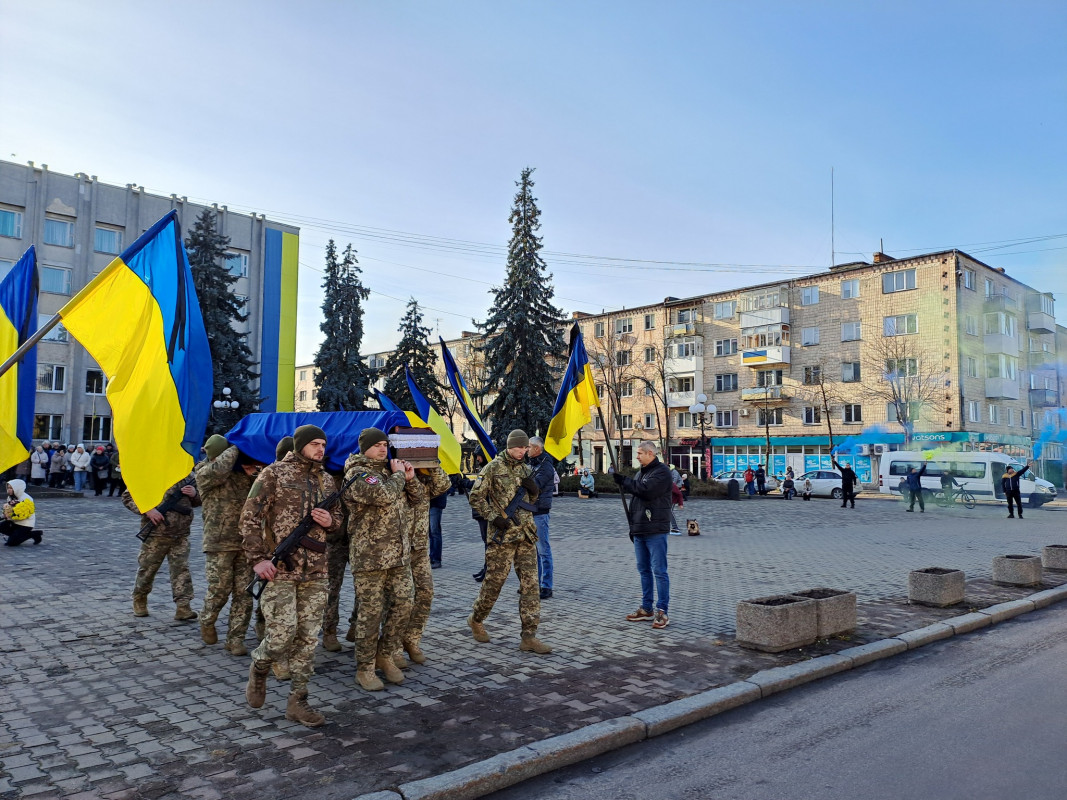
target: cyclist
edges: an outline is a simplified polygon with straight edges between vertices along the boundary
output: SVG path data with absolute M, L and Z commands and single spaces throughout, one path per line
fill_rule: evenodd
M 959 487 L 961 490 L 964 486 L 956 480 L 950 470 L 945 470 L 940 477 L 940 481 L 945 503 L 950 505 L 953 501 L 954 497 L 957 493 L 953 487 Z

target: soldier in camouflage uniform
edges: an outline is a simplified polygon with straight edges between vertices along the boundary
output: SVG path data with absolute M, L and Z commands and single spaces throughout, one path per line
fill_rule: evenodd
M 200 616 L 201 637 L 206 644 L 215 644 L 218 640 L 215 624 L 220 612 L 229 599 L 231 605 L 225 649 L 235 655 L 247 655 L 244 642 L 252 612 L 252 597 L 245 591 L 254 574 L 244 555 L 239 528 L 239 521 L 243 506 L 258 470 L 257 465 L 244 456 L 236 446 L 229 446 L 224 437 L 216 434 L 210 437 L 203 447 L 208 457 L 195 467 L 197 489 L 202 499 L 203 547 L 208 588 Z
M 286 436 L 281 439 L 276 446 L 275 462 L 280 461 L 293 450 L 293 436 Z M 255 630 L 258 641 L 262 641 L 265 637 L 265 617 L 257 599 L 255 611 Z M 288 680 L 288 672 L 287 661 L 275 661 L 272 668 L 276 676 L 281 680 Z
M 138 567 L 133 594 L 133 612 L 135 616 L 148 616 L 147 597 L 153 587 L 154 578 L 164 559 L 168 560 L 173 598 L 176 605 L 175 619 L 180 621 L 197 619 L 197 613 L 191 609 L 193 589 L 188 563 L 189 541 L 193 507 L 200 505 L 200 498 L 195 487 L 195 477 L 191 474 L 169 488 L 160 504 L 179 494 L 181 498 L 174 508 L 162 514 L 154 507 L 141 515 L 141 526 L 152 525 L 149 538 L 142 542 L 138 558 Z M 141 514 L 128 490 L 121 495 L 124 505 L 134 513 Z
M 260 599 L 266 619 L 266 636 L 253 653 L 245 699 L 254 708 L 261 707 L 265 700 L 267 675 L 272 661 L 288 658 L 291 684 L 285 717 L 309 727 L 320 726 L 326 719 L 307 704 L 307 693 L 327 592 L 326 537 L 340 527 L 340 516 L 314 506 L 336 489 L 334 480 L 323 468 L 327 435 L 317 426 L 305 425 L 294 431 L 294 449 L 281 460 L 264 468 L 253 485 L 242 511 L 241 529 L 244 551 L 257 576 L 268 581 Z M 283 561 L 276 566 L 271 561 L 274 548 L 309 514 L 315 522 L 307 536 L 318 544 L 298 547 L 291 557 L 292 570 Z
M 388 440 L 386 434 L 376 428 L 367 428 L 359 436 L 360 453 L 350 456 L 345 465 L 345 479 L 358 478 L 344 493 L 350 539 L 350 560 L 358 602 L 356 633 L 357 683 L 367 691 L 380 691 L 384 684 L 376 677 L 375 668 L 380 669 L 390 683 L 401 683 L 404 676 L 393 660 L 411 610 L 413 590 L 410 568 L 410 538 L 413 521 L 413 508 L 426 494 L 409 463 L 399 460 L 388 460 Z
M 538 582 L 536 542 L 538 536 L 531 511 L 519 508 L 509 521 L 505 510 L 520 490 L 525 490 L 529 503 L 535 503 L 539 495 L 530 467 L 523 462 L 529 443 L 529 437 L 521 430 L 514 430 L 508 435 L 507 448 L 482 469 L 469 495 L 471 507 L 488 522 L 489 535 L 486 552 L 486 574 L 468 622 L 476 641 L 485 643 L 491 641 L 483 623 L 491 611 L 513 564 L 520 583 L 519 610 L 522 628 L 520 650 L 542 654 L 550 653 L 552 649 L 536 638 L 540 612 L 540 593 Z

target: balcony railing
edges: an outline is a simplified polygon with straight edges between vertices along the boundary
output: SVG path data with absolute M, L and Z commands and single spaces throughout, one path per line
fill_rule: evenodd
M 761 367 L 765 365 L 782 364 L 790 364 L 790 348 L 786 346 L 774 346 L 770 347 L 746 349 L 741 352 L 741 363 L 746 366 Z
M 1007 311 L 1017 311 L 1017 306 L 1016 301 L 1011 297 L 1002 293 L 991 294 L 984 297 L 984 305 L 986 311 L 1002 310 Z
M 989 399 L 1019 399 L 1020 395 L 1020 390 L 1018 381 L 1014 379 L 1004 378 L 986 378 L 985 385 L 985 396 Z
M 1028 354 L 1029 365 L 1033 368 L 1040 368 L 1054 365 L 1056 362 L 1056 354 L 1049 351 L 1041 350 L 1030 350 Z
M 677 392 L 667 391 L 667 404 L 669 408 L 683 407 L 687 409 L 696 402 L 696 390 L 685 392 Z
M 1042 311 L 1030 311 L 1027 315 L 1027 327 L 1031 332 L 1038 333 L 1055 333 L 1056 329 L 1055 317 Z
M 1030 401 L 1033 406 L 1038 407 L 1055 407 L 1059 405 L 1058 398 L 1058 394 L 1056 390 L 1050 389 L 1037 388 L 1029 390 Z
M 754 387 L 741 390 L 741 397 L 742 401 L 758 403 L 771 402 L 787 402 L 791 399 L 787 387 L 779 386 L 770 386 L 768 387 Z

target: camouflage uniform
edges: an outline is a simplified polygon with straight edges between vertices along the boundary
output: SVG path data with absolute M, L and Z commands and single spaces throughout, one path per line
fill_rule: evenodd
M 261 606 L 266 618 L 266 636 L 252 654 L 255 664 L 265 669 L 268 664 L 288 658 L 292 693 L 305 692 L 314 667 L 313 658 L 318 639 L 327 593 L 327 567 L 326 554 L 298 547 L 292 556 L 292 570 L 280 562 L 275 578 L 268 583 L 261 597 Z M 264 468 L 254 483 L 243 508 L 240 528 L 245 556 L 251 565 L 270 559 L 277 544 L 307 516 L 315 504 L 336 489 L 334 479 L 324 471 L 322 464 L 311 460 L 298 453 L 291 452 L 282 459 Z M 327 535 L 340 529 L 341 517 L 334 510 L 332 525 L 326 530 L 315 524 L 307 536 L 325 544 Z
M 401 636 L 403 644 L 418 646 L 430 614 L 434 593 L 434 587 L 429 552 L 429 520 L 430 500 L 448 491 L 452 485 L 448 475 L 439 466 L 427 470 L 416 470 L 416 478 L 426 489 L 425 496 L 418 500 L 413 510 L 414 519 L 411 540 L 410 566 L 414 588 L 414 599 L 408 622 Z
M 399 648 L 413 600 L 413 588 L 410 568 L 410 538 L 413 521 L 413 507 L 426 495 L 422 483 L 415 479 L 407 481 L 403 473 L 391 473 L 388 461 L 371 460 L 360 454 L 349 456 L 345 466 L 345 479 L 360 476 L 344 493 L 350 540 L 349 558 L 357 594 L 356 651 L 357 670 L 373 670 L 376 656 L 390 658 Z
M 323 623 L 323 634 L 331 633 L 336 634 L 339 621 L 339 608 L 340 596 L 348 564 L 350 543 L 346 522 L 342 522 L 342 528 L 336 533 L 330 535 L 327 539 L 328 585 L 328 594 Z M 349 618 L 350 625 L 354 625 L 357 619 L 358 599 Z M 339 515 L 344 512 L 341 507 L 335 507 L 332 512 Z
M 203 548 L 208 586 L 200 619 L 201 626 L 213 626 L 227 601 L 231 602 L 227 639 L 228 647 L 244 640 L 252 614 L 252 599 L 245 589 L 255 575 L 243 552 L 239 526 L 242 509 L 254 479 L 237 466 L 240 452 L 236 446 L 230 446 L 214 459 L 203 461 L 195 467 L 196 483 L 203 505 Z
M 519 610 L 523 639 L 534 637 L 539 624 L 540 610 L 540 593 L 538 582 L 536 542 L 537 538 L 536 527 L 531 512 L 519 508 L 514 518 L 518 521 L 502 533 L 490 524 L 488 529 L 489 537 L 486 550 L 486 571 L 479 595 L 474 605 L 472 617 L 477 624 L 483 622 L 491 611 L 513 564 L 520 583 Z M 495 518 L 503 516 L 507 507 L 521 487 L 522 480 L 531 476 L 531 470 L 523 461 L 514 459 L 505 451 L 501 451 L 481 472 L 469 494 L 469 499 L 472 509 L 491 523 Z
M 193 597 L 193 588 L 188 563 L 190 549 L 189 538 L 192 521 L 192 509 L 201 504 L 199 494 L 191 498 L 182 496 L 175 509 L 165 513 L 163 523 L 151 527 L 151 534 L 147 541 L 142 542 L 138 558 L 138 567 L 132 597 L 144 599 L 151 592 L 155 575 L 162 565 L 164 559 L 168 560 L 173 600 L 178 605 L 188 605 Z M 196 486 L 191 472 L 188 477 L 175 484 L 167 490 L 161 503 L 180 491 L 185 486 Z M 128 490 L 122 494 L 122 501 L 129 510 L 141 515 Z M 151 523 L 147 516 L 142 514 L 140 519 L 142 527 Z

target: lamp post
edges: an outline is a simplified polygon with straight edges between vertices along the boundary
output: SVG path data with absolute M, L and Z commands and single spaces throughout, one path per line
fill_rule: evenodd
M 708 399 L 704 393 L 698 393 L 695 398 L 696 402 L 689 407 L 689 411 L 698 422 L 701 434 L 701 461 L 703 462 L 705 479 L 710 481 L 711 473 L 711 467 L 710 460 L 706 455 L 707 448 L 706 427 L 708 420 L 716 411 L 716 405 L 707 403 Z
M 215 399 L 213 403 L 213 408 L 223 410 L 236 409 L 239 407 L 239 403 L 236 399 L 230 400 L 231 389 L 228 387 L 223 387 L 221 391 L 222 395 L 222 399 Z

